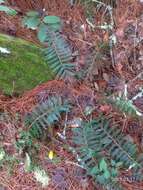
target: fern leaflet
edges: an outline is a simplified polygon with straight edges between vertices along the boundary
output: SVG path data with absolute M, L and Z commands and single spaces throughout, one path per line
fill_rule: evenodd
M 92 120 L 92 121 L 88 123 L 84 123 L 82 127 L 77 128 L 72 131 L 74 132 L 73 139 L 74 144 L 75 143 L 76 147 L 75 149 L 80 158 L 80 162 L 83 167 L 87 170 L 88 174 L 92 175 L 95 179 L 97 177 L 96 174 L 90 172 L 94 169 L 92 168 L 97 167 L 97 165 L 98 161 L 105 156 L 114 160 L 117 162 L 122 162 L 124 167 L 128 168 L 133 169 L 134 173 L 138 175 L 141 171 L 143 168 L 143 155 L 139 158 L 136 157 L 137 153 L 137 149 L 136 145 L 131 142 L 128 141 L 122 133 L 123 132 L 119 129 L 114 127 L 110 127 L 109 122 L 105 119 L 98 119 L 96 120 Z M 105 189 L 114 189 L 118 190 L 119 188 L 117 185 L 117 181 L 115 180 L 109 179 L 106 184 L 106 188 L 107 186 L 111 187 Z
M 56 75 L 58 79 L 65 79 L 74 75 L 74 73 L 75 65 L 73 64 L 72 63 L 73 58 L 71 49 L 69 45 L 65 39 L 62 36 L 59 32 L 54 32 L 50 30 L 48 30 L 47 35 L 45 42 L 49 43 L 48 44 L 48 48 L 45 49 L 44 52 L 45 57 L 47 62 L 50 66 L 53 71 Z
M 135 106 L 131 100 L 124 100 L 123 98 L 119 98 L 119 97 L 117 98 L 108 100 L 106 101 L 110 103 L 115 107 L 119 110 L 119 111 L 124 113 L 128 115 L 133 117 L 137 117 L 142 116 L 142 113 L 140 112 L 139 111 L 136 106 Z
M 30 113 L 26 115 L 25 120 L 25 124 L 26 126 L 30 126 L 30 131 L 29 131 L 34 137 L 39 138 L 43 135 L 45 129 L 50 126 L 56 122 L 61 118 L 61 114 L 65 112 L 69 112 L 70 107 L 68 103 L 67 105 L 67 102 L 62 102 L 62 101 L 61 97 L 50 97 L 48 100 L 48 101 L 42 103 L 36 106 L 34 110 Z

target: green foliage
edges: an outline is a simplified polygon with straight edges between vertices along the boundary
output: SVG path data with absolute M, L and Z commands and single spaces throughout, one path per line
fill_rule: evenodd
M 113 105 L 113 107 L 117 108 L 119 111 L 128 115 L 134 117 L 142 116 L 142 113 L 138 111 L 137 107 L 134 105 L 133 106 L 133 102 L 130 100 L 126 100 L 122 98 L 113 98 L 115 99 L 111 98 L 113 99 L 106 100 Z
M 112 168 L 117 164 L 122 162 L 123 167 L 133 169 L 134 174 L 138 174 L 143 168 L 143 158 L 137 158 L 137 148 L 135 144 L 127 140 L 120 129 L 114 127 L 110 127 L 109 123 L 105 118 L 100 118 L 87 123 L 83 123 L 82 127 L 77 128 L 73 129 L 74 134 L 73 138 L 73 142 L 74 142 L 76 146 L 75 150 L 78 156 L 78 160 L 82 166 L 86 169 L 88 174 L 95 178 L 96 182 L 104 185 L 107 189 L 111 189 L 111 187 L 116 190 L 120 189 L 118 183 L 116 179 L 118 172 L 118 170 Z M 110 161 L 109 157 L 114 160 L 114 164 Z M 104 160 L 101 158 L 105 158 Z
M 35 143 L 34 140 L 33 136 L 31 136 L 30 132 L 26 131 L 21 131 L 20 133 L 20 137 L 16 144 L 17 148 L 18 148 L 19 152 L 24 153 L 25 156 L 24 167 L 25 172 L 33 172 L 33 174 L 37 181 L 41 183 L 43 187 L 47 186 L 49 183 L 50 178 L 48 176 L 44 170 L 37 166 L 37 161 L 39 161 L 39 157 L 38 159 L 37 155 L 39 147 L 36 145 L 39 145 Z M 35 159 L 37 156 L 38 160 Z
M 47 47 L 44 51 L 45 58 L 48 64 L 52 70 L 56 75 L 58 79 L 66 79 L 66 78 L 74 76 L 75 65 L 73 64 L 72 63 L 73 58 L 72 53 L 70 46 L 67 42 L 59 32 L 54 32 L 50 30 L 47 31 L 47 36 L 45 42 L 49 43 L 48 44 L 48 49 Z
M 45 135 L 52 135 L 54 134 L 50 131 L 53 130 L 54 124 L 58 122 L 61 118 L 62 114 L 65 113 L 69 112 L 70 108 L 69 104 L 65 101 L 62 101 L 61 97 L 56 97 L 52 96 L 54 97 L 50 97 L 47 101 L 37 105 L 33 110 L 32 112 L 26 115 L 24 119 L 25 121 L 25 129 L 21 131 L 20 130 L 18 142 L 17 140 L 16 145 L 16 146 L 19 151 L 19 153 L 24 153 L 25 157 L 25 162 L 24 167 L 26 172 L 33 172 L 34 176 L 35 177 L 37 181 L 41 183 L 43 187 L 48 185 L 49 183 L 49 178 L 45 171 L 40 169 L 36 165 L 38 157 L 37 157 L 39 149 L 38 144 L 37 138 L 41 140 Z M 0 157 L 3 157 L 3 153 L 2 156 Z
M 36 11 L 32 11 L 28 12 L 23 21 L 23 24 L 29 28 L 33 29 L 33 30 L 37 29 L 38 30 L 38 34 L 37 35 L 40 42 L 46 42 L 48 46 L 44 51 L 45 56 L 47 63 L 55 74 L 56 74 L 58 79 L 65 79 L 68 77 L 73 76 L 75 66 L 71 63 L 73 59 L 72 52 L 70 46 L 67 42 L 59 32 L 61 28 L 61 21 L 59 17 L 55 16 L 49 16 L 51 15 L 41 17 Z
M 95 47 L 89 50 L 85 56 L 85 62 L 81 69 L 77 72 L 76 73 L 76 77 L 81 80 L 89 79 L 90 81 L 95 80 L 95 76 L 96 77 L 98 78 L 100 71 L 101 73 L 104 69 L 106 70 L 110 68 L 111 64 L 106 61 L 105 62 L 105 58 L 108 54 L 109 56 L 109 47 L 108 43 L 97 43 Z
M 28 153 L 26 153 L 26 154 L 25 158 L 26 156 L 24 166 L 25 172 L 29 172 L 33 169 L 32 164 L 31 158 L 30 157 Z
M 52 27 L 52 23 L 53 25 L 56 24 L 57 24 L 61 22 L 60 18 L 56 16 L 45 16 L 43 20 L 44 22 L 45 23 L 51 25 L 50 27 Z
M 59 31 L 61 28 L 61 21 L 59 17 L 55 16 L 47 15 L 49 16 L 44 16 L 44 17 L 39 14 L 38 12 L 34 11 L 29 11 L 31 12 L 27 12 L 26 15 L 23 20 L 23 25 L 27 27 L 28 28 L 35 30 L 37 29 L 38 31 L 38 35 L 37 33 L 38 39 L 41 41 L 39 42 L 44 42 L 46 38 L 47 34 L 47 30 L 49 27 L 53 30 L 51 31 Z
M 9 173 L 10 175 L 13 171 L 14 166 L 18 164 L 19 162 L 19 160 L 13 155 L 11 155 L 7 154 L 3 148 L 0 148 L 0 168 L 7 167 Z
M 118 176 L 118 172 L 119 166 L 123 163 L 118 162 L 120 163 L 116 163 L 115 161 L 111 160 L 111 165 L 108 160 L 107 162 L 105 158 L 103 158 L 97 162 L 100 162 L 90 170 L 89 171 L 89 175 L 93 176 L 95 178 L 96 175 L 96 181 L 97 181 L 101 184 L 103 185 L 108 184 L 111 180 L 112 182 L 112 179 Z
M 23 130 L 21 132 L 20 130 L 19 137 L 19 138 L 15 145 L 16 145 L 16 147 L 19 152 L 23 152 L 25 151 L 30 152 L 28 151 L 33 152 L 34 152 L 38 150 L 38 144 L 35 143 L 34 140 L 33 136 L 31 135 L 29 131 Z
M 37 28 L 40 23 L 40 19 L 38 13 L 34 11 L 30 12 L 28 12 L 26 17 L 23 19 L 23 23 L 26 27 L 34 30 L 37 29 Z
M 4 0 L 0 0 L 0 11 L 4 12 L 9 15 L 16 15 L 17 13 L 14 9 L 7 7 L 9 6 L 1 5 L 2 4 L 6 2 Z
M 28 128 L 29 126 L 29 132 L 32 137 L 39 138 L 43 136 L 45 132 L 46 129 L 49 128 L 49 133 L 51 128 L 54 123 L 59 121 L 62 113 L 66 113 L 69 112 L 70 107 L 68 103 L 65 101 L 63 102 L 61 98 L 62 97 L 50 97 L 47 101 L 40 104 L 36 106 L 34 110 L 30 113 L 26 115 L 25 120 L 25 124 Z
M 0 163 L 5 157 L 5 152 L 1 147 L 0 152 Z
M 28 154 L 27 152 L 25 158 L 25 162 L 24 166 L 25 172 L 33 172 L 34 177 L 37 181 L 37 182 L 41 183 L 42 187 L 45 187 L 49 185 L 50 178 L 49 177 L 45 171 L 46 170 L 42 169 L 38 166 L 34 165 L 29 155 Z

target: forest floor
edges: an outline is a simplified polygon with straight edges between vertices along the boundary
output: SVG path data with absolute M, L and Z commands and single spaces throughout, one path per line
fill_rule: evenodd
M 96 111 L 95 115 L 102 113 L 105 115 L 111 114 L 115 121 L 121 124 L 123 132 L 131 137 L 137 144 L 140 150 L 143 151 L 143 134 L 142 121 L 135 118 L 128 117 L 124 117 L 123 114 L 119 113 L 113 108 L 100 100 L 104 93 L 110 89 L 115 95 L 127 89 L 129 99 L 134 99 L 134 104 L 143 114 L 143 96 L 137 96 L 143 87 L 143 2 L 138 0 L 119 0 L 116 6 L 113 10 L 112 16 L 115 24 L 112 34 L 116 35 L 117 42 L 112 48 L 112 56 L 108 50 L 102 48 L 97 44 L 107 44 L 110 40 L 111 34 L 105 30 L 98 28 L 94 28 L 91 22 L 87 20 L 85 7 L 80 2 L 72 5 L 66 0 L 54 0 L 45 2 L 41 0 L 39 4 L 30 1 L 14 0 L 16 1 L 9 0 L 9 4 L 18 11 L 18 15 L 13 17 L 0 12 L 0 32 L 22 38 L 37 44 L 39 43 L 36 37 L 36 33 L 31 30 L 22 27 L 21 21 L 24 14 L 29 10 L 36 10 L 41 11 L 43 7 L 47 10 L 49 15 L 56 15 L 61 17 L 65 21 L 64 34 L 67 39 L 72 45 L 74 50 L 78 50 L 80 54 L 77 60 L 79 70 L 85 64 L 86 58 L 91 48 L 95 45 L 97 53 L 102 54 L 102 59 L 97 60 L 86 80 L 78 82 L 73 82 L 69 85 L 62 81 L 50 81 L 34 88 L 33 90 L 27 92 L 19 97 L 10 97 L 0 94 L 0 109 L 6 113 L 10 113 L 11 117 L 10 121 L 4 122 L 0 121 L 0 145 L 2 144 L 9 154 L 15 154 L 22 160 L 22 155 L 18 155 L 15 147 L 15 143 L 19 137 L 19 130 L 23 127 L 22 122 L 15 123 L 14 118 L 16 113 L 23 115 L 31 111 L 34 106 L 50 94 L 59 94 L 63 97 L 69 96 L 73 102 L 78 102 L 71 115 L 75 118 L 83 118 L 83 109 L 88 100 L 90 105 L 94 102 Z M 40 151 L 38 155 L 38 162 L 48 173 L 51 179 L 48 187 L 44 190 L 99 190 L 99 187 L 94 187 L 92 178 L 84 176 L 85 171 L 76 164 L 74 156 L 63 146 L 64 142 L 57 137 L 54 142 L 40 143 Z M 12 174 L 4 169 L 0 171 L 0 189 L 9 190 L 38 190 L 43 189 L 35 180 L 32 173 L 26 173 L 24 170 L 24 164 L 21 160 L 21 164 L 14 164 Z M 121 182 L 127 190 L 143 190 L 143 184 L 135 181 L 123 180 Z M 101 25 L 107 20 L 99 11 L 95 12 L 94 23 Z M 48 160 L 48 154 L 50 150 L 54 150 L 55 160 Z M 123 176 L 128 175 L 128 170 L 120 174 Z

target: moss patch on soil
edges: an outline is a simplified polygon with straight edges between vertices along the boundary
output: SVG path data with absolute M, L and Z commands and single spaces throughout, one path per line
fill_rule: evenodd
M 38 47 L 24 40 L 5 35 L 1 34 L 0 35 L 0 87 L 0 92 L 10 95 L 15 94 L 21 94 L 26 91 L 31 89 L 40 84 L 46 81 L 53 79 L 53 75 L 50 69 L 46 63 L 41 52 L 41 51 L 40 47 Z M 11 53 L 6 53 L 2 52 L 3 49 L 10 52 Z

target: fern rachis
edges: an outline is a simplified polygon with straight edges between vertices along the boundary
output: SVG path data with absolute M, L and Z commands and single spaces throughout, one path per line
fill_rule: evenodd
M 25 125 L 29 127 L 30 132 L 37 138 L 38 136 L 38 138 L 43 134 L 45 129 L 46 129 L 52 125 L 56 122 L 60 120 L 61 116 L 62 113 L 67 112 L 65 113 L 69 112 L 70 106 L 66 101 L 63 102 L 61 98 L 62 97 L 50 97 L 47 101 L 40 104 L 35 107 L 32 112 L 26 115 L 25 120 Z
M 94 120 L 88 123 L 83 123 L 83 126 L 79 128 L 74 129 L 73 131 L 74 135 L 73 136 L 73 142 L 75 143 L 76 147 L 75 149 L 77 153 L 80 158 L 80 162 L 82 166 L 86 169 L 90 176 L 93 168 L 97 166 L 98 163 L 101 158 L 106 157 L 107 161 L 109 159 L 113 159 L 116 163 L 121 162 L 122 162 L 124 167 L 128 169 L 130 169 L 129 168 L 133 170 L 134 175 L 138 175 L 143 169 L 143 158 L 141 154 L 139 159 L 137 156 L 137 150 L 138 152 L 136 145 L 127 140 L 124 135 L 123 135 L 121 130 L 114 127 L 110 127 L 109 122 L 105 119 L 102 119 L 98 120 Z M 106 187 L 108 183 L 110 187 L 112 186 L 117 188 L 114 189 L 119 189 L 116 185 L 115 181 L 111 179 L 110 178 L 107 182 Z M 96 178 L 96 175 L 91 175 Z M 140 176 L 140 179 L 142 179 L 142 176 Z
M 47 37 L 45 41 L 48 45 L 48 49 L 47 47 L 44 51 L 45 57 L 47 61 L 47 62 L 50 66 L 53 71 L 56 75 L 58 79 L 65 79 L 74 75 L 75 66 L 76 65 L 72 63 L 73 58 L 71 49 L 68 43 L 67 42 L 59 32 L 54 32 L 50 30 L 48 30 L 47 33 Z

